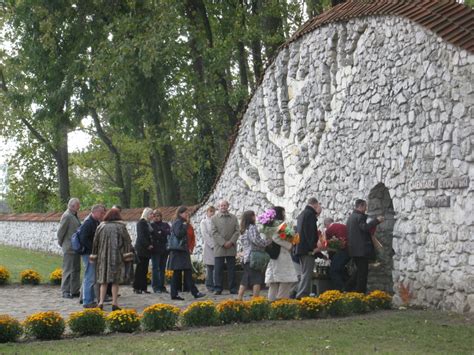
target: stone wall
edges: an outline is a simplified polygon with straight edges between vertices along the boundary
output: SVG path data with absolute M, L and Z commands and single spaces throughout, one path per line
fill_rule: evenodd
M 17 221 L 0 221 L 0 244 L 47 252 L 57 254 L 62 254 L 62 251 L 57 242 L 56 232 L 59 226 L 59 222 L 39 222 Z M 127 222 L 127 228 L 133 240 L 136 240 L 136 222 Z
M 247 208 L 259 213 L 271 205 L 283 205 L 290 217 L 295 218 L 309 196 L 315 196 L 322 202 L 324 209 L 321 217 L 332 216 L 337 220 L 345 222 L 355 198 L 367 198 L 372 204 L 392 200 L 383 206 L 368 206 L 374 215 L 381 207 L 388 220 L 379 230 L 385 249 L 379 280 L 373 279 L 377 272 L 372 272 L 371 286 L 386 285 L 397 294 L 401 284 L 410 290 L 411 303 L 461 311 L 474 311 L 474 267 L 473 212 L 474 138 L 474 55 L 454 46 L 409 20 L 390 15 L 355 19 L 326 25 L 307 34 L 283 49 L 267 70 L 262 83 L 253 95 L 221 177 L 205 205 L 192 217 L 196 225 L 203 218 L 206 204 L 216 204 L 221 197 L 229 200 L 233 211 L 240 215 Z M 379 184 L 384 184 L 389 200 L 368 195 Z

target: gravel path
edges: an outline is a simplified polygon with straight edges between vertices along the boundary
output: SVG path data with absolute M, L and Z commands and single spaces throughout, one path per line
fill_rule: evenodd
M 12 285 L 8 285 L 0 287 L 0 314 L 7 314 L 12 316 L 19 320 L 23 320 L 29 315 L 37 312 L 54 310 L 60 312 L 62 316 L 68 317 L 70 313 L 83 309 L 78 298 L 70 299 L 62 299 L 59 286 L 42 285 L 34 286 Z M 119 292 L 121 296 L 119 299 L 119 305 L 124 308 L 133 308 L 140 312 L 148 306 L 157 303 L 163 303 L 172 304 L 184 308 L 196 300 L 193 297 L 190 293 L 179 293 L 186 300 L 182 301 L 171 301 L 169 294 L 134 294 L 131 286 L 121 286 Z M 200 291 L 208 294 L 200 300 L 214 300 L 216 303 L 229 298 L 235 299 L 237 295 L 230 295 L 228 291 L 224 291 L 222 295 L 216 296 L 207 292 L 204 285 L 197 285 Z M 105 303 L 104 311 L 111 311 L 111 304 Z M 248 290 L 245 297 L 250 299 L 250 293 Z M 266 295 L 266 291 L 262 291 L 262 296 Z

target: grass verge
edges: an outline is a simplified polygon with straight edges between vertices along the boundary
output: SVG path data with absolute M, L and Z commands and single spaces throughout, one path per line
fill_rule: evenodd
M 10 283 L 16 283 L 20 281 L 19 275 L 21 271 L 30 268 L 39 272 L 42 278 L 42 283 L 46 283 L 49 282 L 49 274 L 55 269 L 62 266 L 62 257 L 58 255 L 35 251 L 4 245 L 0 245 L 0 264 L 6 267 L 10 271 L 11 275 Z
M 345 318 L 290 321 L 270 321 L 215 327 L 183 330 L 178 332 L 124 334 L 111 334 L 107 336 L 76 338 L 44 342 L 30 342 L 0 345 L 0 353 L 35 354 L 117 353 L 138 354 L 150 352 L 157 353 L 280 353 L 296 354 L 317 353 L 367 353 L 371 352 L 390 353 L 444 353 L 469 354 L 474 348 L 474 326 L 472 316 L 433 311 L 408 310 L 406 311 L 385 311 Z

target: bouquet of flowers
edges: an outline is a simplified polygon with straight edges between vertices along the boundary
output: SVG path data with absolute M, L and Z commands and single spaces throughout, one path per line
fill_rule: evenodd
M 343 249 L 343 242 L 340 240 L 336 238 L 333 238 L 327 241 L 327 245 L 328 249 L 336 251 Z
M 271 209 L 268 209 L 263 213 L 257 216 L 257 220 L 258 222 L 261 226 L 258 228 L 259 232 L 265 234 L 265 236 L 269 239 L 270 239 L 273 233 L 276 232 L 275 220 L 276 220 L 276 214 L 275 210 Z
M 284 222 L 283 221 L 278 227 L 277 231 L 280 238 L 289 242 L 293 244 L 294 245 L 299 244 L 300 240 L 299 234 L 295 232 L 294 228 L 290 225 Z

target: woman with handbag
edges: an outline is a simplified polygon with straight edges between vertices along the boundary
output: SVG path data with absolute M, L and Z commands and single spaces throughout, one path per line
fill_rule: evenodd
M 121 309 L 117 304 L 119 284 L 127 281 L 128 276 L 126 270 L 133 261 L 133 249 L 131 239 L 126 226 L 122 221 L 120 213 L 118 209 L 112 207 L 106 214 L 103 221 L 98 227 L 95 234 L 90 261 L 96 263 L 96 281 L 100 286 L 100 294 L 98 306 L 102 310 L 106 295 L 108 283 L 112 284 L 112 311 Z
M 170 251 L 168 263 L 168 269 L 173 270 L 173 274 L 171 282 L 171 299 L 174 300 L 185 300 L 178 295 L 179 283 L 181 274 L 184 273 L 184 277 L 185 289 L 190 290 L 195 299 L 200 298 L 206 295 L 200 292 L 199 292 L 192 278 L 192 267 L 188 242 L 189 216 L 188 208 L 184 206 L 180 206 L 177 210 L 176 220 L 174 222 L 171 228 L 171 233 L 168 238 L 168 242 L 167 249 Z
M 138 260 L 135 272 L 135 277 L 133 285 L 134 293 L 140 294 L 145 293 L 150 293 L 147 289 L 147 276 L 151 254 L 153 248 L 152 239 L 153 228 L 150 223 L 153 216 L 153 210 L 148 207 L 143 210 L 141 218 L 137 224 L 137 237 L 135 245 L 135 249 Z
M 276 229 L 271 238 L 273 242 L 280 246 L 280 251 L 276 259 L 270 259 L 265 276 L 265 283 L 269 286 L 268 299 L 272 301 L 279 299 L 289 298 L 292 287 L 298 280 L 295 268 L 291 256 L 292 243 L 281 238 L 280 237 Z M 273 209 L 276 213 L 275 220 L 276 225 L 281 224 L 285 219 L 285 211 L 283 207 L 273 207 Z
M 264 274 L 266 266 L 270 258 L 268 254 L 265 251 L 265 247 L 271 243 L 270 241 L 260 235 L 255 224 L 256 222 L 256 216 L 254 211 L 245 211 L 242 217 L 240 227 L 240 231 L 242 235 L 241 240 L 243 248 L 243 268 L 244 270 L 238 293 L 238 299 L 243 300 L 244 293 L 246 289 L 252 288 L 254 297 L 258 297 L 261 289 L 261 285 L 264 281 Z

